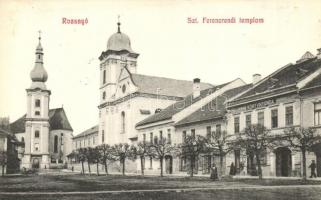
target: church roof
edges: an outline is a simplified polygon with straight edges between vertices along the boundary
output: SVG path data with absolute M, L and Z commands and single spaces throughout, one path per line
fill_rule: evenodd
M 209 95 L 216 91 L 216 90 L 221 88 L 228 84 L 229 83 L 224 83 L 226 84 L 223 84 L 202 90 L 197 98 L 193 98 L 193 94 L 190 94 L 192 92 L 190 89 L 189 95 L 185 97 L 182 101 L 179 101 L 167 107 L 163 110 L 147 118 L 136 124 L 136 127 L 164 120 L 168 120 L 172 118 L 172 116 L 189 106 Z M 192 88 L 192 86 L 189 87 Z
M 97 125 L 94 126 L 88 129 L 73 137 L 73 139 L 79 138 L 85 136 L 91 135 L 94 134 L 98 134 L 98 132 L 99 126 Z
M 142 93 L 168 96 L 181 97 L 185 97 L 192 92 L 193 85 L 193 81 L 180 80 L 168 78 L 152 76 L 147 75 L 135 74 L 131 74 L 132 79 L 135 85 L 139 88 L 138 92 Z M 201 83 L 201 90 L 207 89 L 213 87 L 213 85 L 208 83 Z
M 63 108 L 58 108 L 54 109 L 50 109 L 49 112 L 49 118 L 50 130 L 69 130 L 73 131 L 73 130 L 70 124 Z M 25 114 L 14 122 L 10 124 L 10 130 L 14 133 L 24 133 L 25 131 L 25 122 L 26 114 Z
M 236 88 L 231 89 L 225 92 L 221 95 L 217 97 L 207 104 L 203 106 L 203 107 L 192 113 L 186 117 L 176 123 L 175 122 L 175 126 L 180 126 L 193 123 L 206 121 L 215 119 L 220 118 L 224 116 L 226 112 L 226 108 L 224 104 L 225 101 L 250 88 L 254 85 L 251 84 L 247 84 Z

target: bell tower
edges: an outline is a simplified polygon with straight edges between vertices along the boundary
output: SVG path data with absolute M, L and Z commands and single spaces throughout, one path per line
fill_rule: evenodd
M 49 122 L 49 102 L 51 91 L 46 88 L 45 82 L 47 81 L 48 75 L 43 65 L 43 49 L 41 43 L 41 36 L 39 31 L 38 45 L 36 49 L 35 56 L 35 64 L 30 74 L 32 82 L 31 86 L 26 90 L 27 94 L 27 111 L 25 125 L 25 149 L 24 156 L 22 160 L 22 167 L 29 168 L 49 168 L 49 131 L 50 127 Z

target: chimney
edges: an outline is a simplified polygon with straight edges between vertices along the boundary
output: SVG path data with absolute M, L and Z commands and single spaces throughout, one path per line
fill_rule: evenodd
M 201 92 L 200 83 L 200 79 L 198 78 L 194 78 L 193 81 L 193 98 L 196 98 L 200 96 L 200 90 Z
M 261 74 L 253 74 L 253 85 L 257 83 L 261 80 Z
M 317 49 L 318 52 L 316 56 L 317 56 L 318 59 L 321 59 L 321 48 Z

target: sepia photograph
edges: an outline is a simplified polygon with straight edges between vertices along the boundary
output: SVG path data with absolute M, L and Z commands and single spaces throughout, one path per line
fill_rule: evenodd
M 153 1 L 141 0 L 67 0 L 63 1 L 43 0 L 0 0 L 0 200 L 61 200 L 158 200 L 162 199 L 189 200 L 321 200 L 321 0 L 274 0 L 268 1 L 246 0 L 157 0 Z

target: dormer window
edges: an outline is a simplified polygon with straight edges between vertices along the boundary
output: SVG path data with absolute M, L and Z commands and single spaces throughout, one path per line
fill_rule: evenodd
M 35 107 L 40 107 L 40 99 L 36 99 L 35 102 Z

